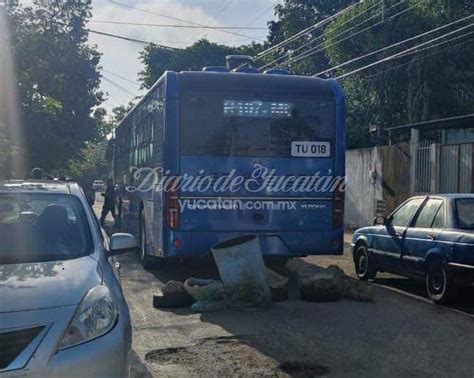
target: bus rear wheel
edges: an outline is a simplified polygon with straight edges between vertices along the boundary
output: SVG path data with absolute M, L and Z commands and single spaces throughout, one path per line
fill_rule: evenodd
M 139 247 L 140 258 L 142 265 L 145 269 L 150 269 L 155 266 L 155 262 L 153 257 L 149 256 L 147 252 L 147 242 L 145 222 L 145 217 L 142 212 L 140 216 L 139 229 Z

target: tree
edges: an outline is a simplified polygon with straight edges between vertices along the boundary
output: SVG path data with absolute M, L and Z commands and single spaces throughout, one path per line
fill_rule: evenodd
M 264 47 L 274 46 L 303 30 L 327 18 L 352 4 L 354 0 L 285 0 L 282 4 L 275 5 L 275 12 L 278 20 L 269 22 L 269 31 L 268 42 Z M 323 42 L 324 28 L 317 28 L 310 33 L 273 51 L 262 60 L 262 64 L 271 64 L 271 68 L 279 65 L 288 66 L 284 63 L 290 59 L 295 58 L 299 56 L 310 49 L 316 50 L 320 49 L 321 42 Z M 322 53 L 310 55 L 307 59 L 299 60 L 290 65 L 291 70 L 303 75 L 310 75 L 317 71 L 328 68 L 328 61 L 322 48 Z
M 92 184 L 95 179 L 103 179 L 109 176 L 109 174 L 111 167 L 110 163 L 106 159 L 106 152 L 108 144 L 107 140 L 101 141 L 103 142 L 90 144 L 81 150 L 79 156 L 69 162 L 58 174 L 65 176 L 70 177 L 84 186 L 88 186 Z
M 92 109 L 101 103 L 103 94 L 99 91 L 100 77 L 98 67 L 100 56 L 97 51 L 86 44 L 88 35 L 84 25 L 91 15 L 90 1 L 58 0 L 51 0 L 47 2 L 36 1 L 32 7 L 22 7 L 15 1 L 9 1 L 7 5 L 13 55 L 17 74 L 16 80 L 21 107 L 20 111 L 21 131 L 24 140 L 25 164 L 24 171 L 28 172 L 31 167 L 39 166 L 48 171 L 60 169 L 70 160 L 80 155 L 87 142 L 94 141 L 102 136 L 98 127 L 97 120 L 92 115 Z
M 189 70 L 201 70 L 204 66 L 221 65 L 225 65 L 225 56 L 233 54 L 255 55 L 262 47 L 257 44 L 253 44 L 246 46 L 236 47 L 232 47 L 210 42 L 205 39 L 202 39 L 192 45 L 184 49 L 169 49 L 153 45 L 148 45 L 140 55 L 141 60 L 145 67 L 140 74 L 140 78 L 145 88 L 150 88 L 166 70 L 178 71 Z
M 472 80 L 474 52 L 465 45 L 467 39 L 459 39 L 463 44 L 456 46 L 452 43 L 447 43 L 441 48 L 422 51 L 374 67 L 343 79 L 342 83 L 349 99 L 349 127 L 356 130 L 365 129 L 374 124 L 383 129 L 390 126 L 464 114 L 472 112 L 474 89 Z M 382 8 L 375 6 L 379 1 L 373 0 L 365 3 L 341 16 L 326 29 L 325 36 L 329 61 L 333 67 L 363 55 L 377 50 L 472 14 L 472 6 L 463 1 L 450 2 L 443 0 L 434 0 L 429 2 L 409 1 L 403 9 L 399 7 L 396 0 L 385 0 Z M 453 30 L 466 24 L 459 24 L 439 32 L 392 49 L 384 51 L 336 70 L 333 74 L 343 74 Z M 364 26 L 376 25 L 363 33 L 336 44 L 332 43 L 343 31 L 353 27 L 356 31 L 361 19 L 356 17 L 358 13 L 370 8 L 374 9 L 363 17 L 374 16 L 374 21 Z M 356 97 L 362 90 L 366 93 L 361 96 L 369 100 L 359 103 L 355 102 L 352 97 Z M 370 108 L 370 113 L 365 117 L 357 117 L 357 114 L 366 113 Z M 395 14 L 411 7 L 399 17 Z M 379 142 L 386 140 L 383 133 Z
M 365 147 L 386 141 L 384 132 L 376 138 L 369 133 L 369 126 L 377 126 L 382 129 L 392 126 L 442 117 L 466 114 L 474 111 L 474 84 L 472 79 L 474 72 L 472 41 L 465 38 L 458 40 L 461 44 L 453 47 L 454 41 L 434 49 L 420 51 L 397 60 L 381 64 L 339 80 L 346 94 L 348 134 L 347 144 L 349 148 Z M 330 23 L 276 50 L 264 58 L 262 62 L 274 67 L 280 65 L 288 67 L 296 74 L 313 75 L 351 60 L 473 13 L 474 7 L 468 0 L 434 0 L 430 1 L 410 0 L 401 5 L 399 0 L 366 0 L 351 9 L 346 11 Z M 276 7 L 277 20 L 269 24 L 270 32 L 267 46 L 273 46 L 302 30 L 353 4 L 354 0 L 286 0 Z M 321 77 L 335 77 L 376 61 L 464 25 L 471 21 L 467 21 L 425 38 L 404 44 L 396 49 L 387 50 L 332 71 Z

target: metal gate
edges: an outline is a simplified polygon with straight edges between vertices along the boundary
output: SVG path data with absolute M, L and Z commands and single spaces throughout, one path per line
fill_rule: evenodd
M 474 192 L 474 180 L 473 162 L 474 144 L 454 144 L 452 145 L 445 145 L 441 146 L 440 159 L 440 193 L 470 193 Z
M 428 140 L 424 140 L 419 143 L 417 148 L 417 152 L 415 170 L 415 193 L 429 193 L 431 189 L 431 165 L 430 161 L 431 151 L 431 146 L 434 142 Z

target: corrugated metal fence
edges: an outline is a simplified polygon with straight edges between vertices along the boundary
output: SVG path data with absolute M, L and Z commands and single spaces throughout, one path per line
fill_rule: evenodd
M 452 145 L 445 145 L 441 146 L 440 159 L 440 192 L 445 193 L 469 193 L 474 192 L 473 173 L 473 162 L 474 144 L 454 144 Z

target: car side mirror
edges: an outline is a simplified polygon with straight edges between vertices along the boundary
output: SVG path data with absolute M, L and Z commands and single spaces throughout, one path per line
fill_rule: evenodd
M 135 251 L 138 247 L 137 241 L 134 236 L 128 233 L 116 233 L 111 236 L 109 245 L 110 255 L 113 256 L 129 252 Z
M 382 216 L 377 216 L 379 217 L 375 217 L 374 220 L 373 225 L 385 225 L 387 224 L 387 220 L 386 218 Z

